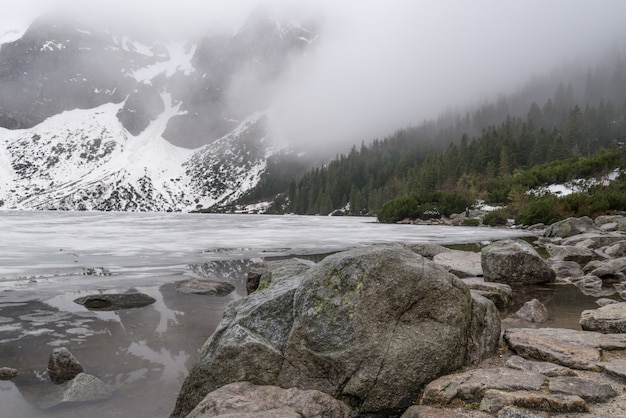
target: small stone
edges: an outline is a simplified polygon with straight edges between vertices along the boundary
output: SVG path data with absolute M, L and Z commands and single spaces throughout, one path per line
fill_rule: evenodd
M 65 382 L 70 380 L 80 373 L 84 371 L 83 367 L 70 351 L 64 347 L 55 348 L 49 357 L 48 366 L 47 371 L 52 382 L 57 384 Z
M 15 377 L 19 374 L 19 370 L 13 368 L 5 367 L 1 367 L 0 370 L 0 380 L 9 380 Z
M 525 303 L 514 315 L 516 317 L 523 320 L 530 322 L 537 323 L 541 323 L 545 322 L 548 318 L 548 312 L 544 305 L 537 299 L 533 299 Z

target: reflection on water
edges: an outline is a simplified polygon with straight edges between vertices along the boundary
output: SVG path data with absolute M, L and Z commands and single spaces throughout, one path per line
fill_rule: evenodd
M 0 382 L 0 404 L 4 410 L 0 416 L 23 417 L 82 417 L 96 414 L 102 417 L 118 417 L 122 416 L 147 417 L 167 416 L 173 407 L 179 390 L 202 345 L 216 327 L 227 304 L 245 294 L 245 276 L 249 261 L 212 262 L 188 267 L 188 274 L 227 281 L 236 287 L 235 291 L 224 297 L 176 293 L 173 283 L 185 277 L 175 276 L 165 280 L 169 284 L 137 287 L 133 290 L 148 294 L 156 299 L 155 303 L 144 308 L 115 311 L 90 311 L 72 301 L 76 298 L 99 292 L 123 292 L 131 289 L 109 287 L 102 289 L 69 291 L 41 300 L 11 302 L 11 292 L 0 292 L 0 366 L 8 366 L 20 369 L 21 375 L 9 382 Z M 48 357 L 54 347 L 65 346 L 79 359 L 87 372 L 96 376 L 117 389 L 109 401 L 68 406 L 58 406 L 49 410 L 39 409 L 40 405 L 56 393 L 58 388 L 49 381 L 46 372 Z
M 589 309 L 596 309 L 600 306 L 596 303 L 598 297 L 584 294 L 573 284 L 536 285 L 513 288 L 513 303 L 501 312 L 503 329 L 516 327 L 551 328 L 564 328 L 580 330 L 579 321 L 582 311 Z M 521 308 L 523 304 L 532 299 L 537 299 L 548 309 L 549 319 L 543 323 L 532 323 L 508 317 Z M 609 297 L 619 302 L 624 301 L 619 297 L 614 295 Z

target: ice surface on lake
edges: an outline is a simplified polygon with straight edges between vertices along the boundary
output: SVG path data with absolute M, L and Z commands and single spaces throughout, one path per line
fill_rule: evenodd
M 377 223 L 374 218 L 350 217 L 243 215 L 221 215 L 170 213 L 35 212 L 26 211 L 0 211 L 0 289 L 9 283 L 26 287 L 32 284 L 51 285 L 67 279 L 109 282 L 124 272 L 131 272 L 136 279 L 156 269 L 180 270 L 185 265 L 216 260 L 249 259 L 276 256 L 328 253 L 352 247 L 381 243 L 412 242 L 459 243 L 501 239 L 523 235 L 524 232 L 505 229 L 466 227 L 395 225 Z

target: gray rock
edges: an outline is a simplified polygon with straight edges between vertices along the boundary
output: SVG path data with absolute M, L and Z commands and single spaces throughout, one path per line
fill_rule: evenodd
M 606 261 L 602 262 L 599 267 L 596 268 L 591 271 L 590 274 L 602 278 L 621 278 L 626 277 L 626 257 L 620 257 L 622 258 L 613 259 Z
M 569 246 L 571 245 L 582 246 L 593 249 L 599 248 L 611 245 L 616 242 L 624 240 L 624 235 L 617 233 L 604 233 L 600 231 L 596 232 L 588 232 L 566 238 L 559 243 L 562 245 Z
M 547 244 L 545 248 L 553 259 L 561 261 L 572 261 L 577 263 L 583 265 L 594 259 L 596 255 L 591 249 L 583 247 L 568 245 L 570 246 Z
M 74 302 L 82 305 L 91 310 L 108 311 L 122 309 L 128 309 L 142 307 L 152 304 L 157 300 L 143 293 L 125 293 L 123 294 L 103 294 L 91 295 L 75 299 Z
M 501 309 L 509 306 L 513 300 L 512 287 L 506 284 L 493 282 L 485 282 L 483 278 L 475 277 L 477 278 L 465 278 L 461 280 L 472 290 L 472 293 L 477 293 L 493 302 L 497 308 Z
M 551 418 L 547 413 L 532 411 L 511 406 L 507 406 L 503 408 L 498 412 L 498 418 Z
M 576 278 L 585 275 L 579 264 L 573 261 L 547 260 L 550 266 L 556 274 L 556 279 L 562 281 L 571 281 L 572 278 Z
M 603 231 L 609 232 L 616 231 L 618 230 L 619 226 L 617 222 L 610 222 L 612 223 L 607 223 L 600 226 L 599 227 L 600 230 Z
M 603 281 L 599 277 L 592 275 L 586 275 L 581 277 L 576 281 L 574 283 L 581 291 L 585 295 L 597 297 L 608 296 L 615 294 L 617 291 L 613 288 L 603 287 Z
M 99 401 L 109 399 L 113 393 L 113 388 L 105 383 L 97 377 L 84 373 L 79 373 L 75 378 L 61 385 L 57 391 L 52 391 L 52 394 L 39 400 L 39 406 L 43 409 L 47 409 L 64 404 Z
M 248 295 L 258 290 L 262 290 L 268 287 L 272 281 L 297 276 L 312 267 L 315 263 L 311 261 L 295 258 L 290 259 L 271 261 L 264 261 L 255 263 L 250 266 L 247 278 L 246 288 Z
M 598 367 L 603 371 L 609 375 L 615 377 L 619 379 L 623 382 L 626 382 L 626 360 L 613 360 L 611 361 L 602 361 L 597 363 Z
M 422 405 L 414 405 L 409 408 L 402 414 L 401 418 L 491 418 L 492 416 L 486 413 L 480 411 L 463 409 L 459 408 L 455 409 L 451 408 L 437 408 L 432 406 Z
M 604 333 L 622 333 L 626 332 L 626 302 L 619 302 L 606 305 L 596 309 L 588 310 L 584 310 L 581 314 L 579 322 L 583 330 L 597 331 Z
M 531 245 L 521 240 L 506 240 L 493 243 L 485 247 L 481 251 L 481 262 L 485 281 L 493 281 L 511 284 L 530 284 L 552 282 L 556 275 L 555 273 L 536 251 Z
M 580 218 L 570 218 L 551 224 L 546 230 L 544 234 L 545 237 L 555 237 L 566 238 L 583 233 L 597 230 L 594 226 L 591 218 L 585 216 Z
M 211 280 L 195 278 L 176 282 L 176 292 L 205 295 L 214 295 L 223 296 L 228 294 L 235 290 L 234 286 L 226 282 Z
M 625 217 L 621 215 L 602 215 L 595 218 L 594 222 L 597 226 L 601 226 L 607 224 L 614 223 L 619 225 L 624 224 L 626 224 L 626 217 Z
M 514 352 L 525 358 L 552 362 L 564 366 L 584 370 L 599 370 L 597 363 L 601 358 L 603 351 L 626 349 L 626 334 L 602 334 L 597 332 L 552 328 L 512 328 L 504 331 L 503 338 Z
M 545 322 L 548 318 L 548 312 L 546 308 L 540 301 L 536 299 L 532 299 L 524 304 L 514 315 L 517 318 L 527 321 L 535 323 L 541 323 Z
M 548 377 L 563 376 L 577 376 L 576 372 L 570 368 L 561 366 L 550 362 L 528 360 L 519 356 L 513 355 L 506 361 L 506 366 L 513 369 L 529 371 L 541 374 Z
M 626 256 L 626 240 L 622 240 L 624 241 L 619 241 L 609 246 L 603 247 L 600 250 L 608 256 L 613 258 L 617 258 Z
M 428 243 L 412 243 L 410 244 L 404 244 L 405 247 L 418 254 L 431 260 L 438 254 L 453 251 L 448 248 L 438 244 Z
M 579 396 L 587 402 L 592 403 L 604 402 L 618 395 L 617 393 L 610 384 L 602 383 L 579 377 L 562 376 L 549 379 L 549 390 L 553 393 L 560 393 Z
M 53 383 L 62 383 L 71 380 L 84 371 L 83 367 L 80 363 L 68 349 L 64 347 L 58 347 L 60 348 L 55 348 L 49 357 L 48 366 L 47 370 L 50 378 Z
M 514 370 L 507 368 L 491 368 L 489 369 L 478 369 L 456 374 L 441 377 L 428 384 L 424 390 L 421 403 L 428 405 L 446 405 L 458 400 L 468 403 L 480 402 L 486 389 L 495 389 L 509 391 L 526 390 L 539 391 L 546 381 L 546 377 L 538 373 Z
M 567 413 L 588 412 L 589 409 L 587 404 L 582 398 L 573 395 L 549 394 L 538 392 L 523 391 L 509 392 L 491 389 L 486 391 L 479 407 L 483 411 L 491 413 L 497 412 L 506 406 L 513 406 L 531 409 L 536 409 L 554 413 Z
M 447 269 L 450 272 L 461 278 L 482 276 L 483 274 L 481 263 L 481 254 L 477 252 L 465 251 L 451 250 L 437 254 L 433 257 L 433 261 Z
M 367 414 L 404 410 L 412 403 L 425 383 L 464 364 L 470 330 L 472 305 L 469 289 L 461 281 L 441 267 L 401 246 L 377 246 L 357 249 L 331 255 L 298 276 L 273 282 L 263 291 L 254 293 L 229 305 L 222 321 L 213 335 L 205 344 L 180 393 L 172 417 L 185 416 L 210 392 L 225 384 L 245 380 L 255 384 L 320 390 L 335 397 L 348 399 L 357 412 Z
M 606 305 L 618 303 L 616 300 L 607 298 L 601 298 L 597 300 L 596 299 L 596 304 L 598 304 L 600 306 L 606 306 Z
M 233 418 L 256 417 L 314 418 L 319 417 L 353 417 L 353 412 L 347 405 L 327 394 L 316 390 L 302 390 L 295 388 L 285 389 L 274 386 L 259 386 L 246 382 L 236 382 L 224 386 L 210 393 L 199 403 L 195 409 L 188 414 L 186 418 L 204 418 L 221 416 Z
M 19 370 L 13 368 L 5 367 L 0 367 L 0 380 L 9 380 L 19 375 Z
M 472 313 L 469 334 L 468 348 L 466 356 L 466 363 L 474 366 L 493 354 L 496 350 L 500 339 L 501 329 L 501 324 L 499 312 L 492 301 L 482 296 L 475 291 L 471 291 L 472 301 Z

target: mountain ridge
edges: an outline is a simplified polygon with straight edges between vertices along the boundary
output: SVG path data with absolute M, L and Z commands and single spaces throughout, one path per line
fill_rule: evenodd
M 258 183 L 267 165 L 267 159 L 291 155 L 275 142 L 264 115 L 266 100 L 261 98 L 252 106 L 237 108 L 229 102 L 228 91 L 235 77 L 244 71 L 257 82 L 270 82 L 288 67 L 291 54 L 301 53 L 315 35 L 296 24 L 278 22 L 258 10 L 234 36 L 208 36 L 196 42 L 149 43 L 89 26 L 77 20 L 59 22 L 45 17 L 35 20 L 22 37 L 0 47 L 0 131 L 0 208 L 65 210 L 187 211 L 235 201 Z M 211 44 L 219 37 L 221 45 Z

